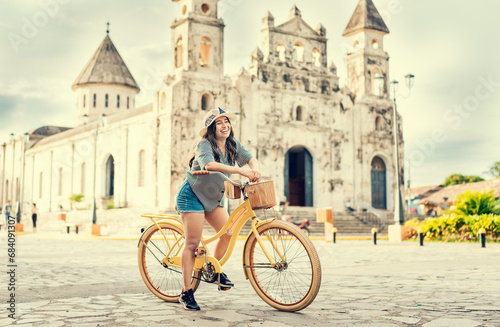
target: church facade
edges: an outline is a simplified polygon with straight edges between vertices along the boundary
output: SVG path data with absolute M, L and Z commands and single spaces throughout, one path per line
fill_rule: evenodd
M 185 177 L 187 166 L 187 155 L 198 138 L 199 123 L 207 110 L 219 107 L 237 114 L 238 120 L 234 129 L 237 138 L 259 160 L 264 179 L 274 179 L 279 199 L 287 198 L 292 207 L 333 207 L 334 211 L 343 211 L 348 202 L 360 201 L 379 209 L 393 210 L 396 185 L 392 128 L 393 105 L 388 93 L 389 66 L 383 38 L 389 31 L 371 0 L 360 0 L 343 34 L 352 46 L 344 59 L 347 73 L 345 86 L 340 87 L 335 65 L 327 62 L 327 44 L 326 31 L 322 24 L 313 29 L 302 18 L 298 7 L 293 7 L 286 22 L 278 26 L 269 12 L 262 19 L 262 44 L 249 55 L 250 66 L 229 77 L 223 74 L 224 23 L 218 16 L 217 0 L 172 0 L 178 4 L 178 17 L 172 24 L 172 68 L 149 105 L 136 108 L 134 98 L 140 89 L 108 35 L 72 86 L 77 98 L 74 128 L 44 126 L 4 143 L 0 153 L 2 173 L 1 201 L 3 207 L 7 200 L 23 204 L 26 213 L 29 203 L 36 203 L 42 212 L 89 207 L 94 197 L 98 207 L 142 208 L 159 211 L 172 210 L 176 193 Z M 75 194 L 84 194 L 84 200 L 81 204 L 71 203 L 69 197 Z M 399 165 L 403 167 L 403 154 L 401 149 Z M 399 143 L 402 150 L 402 134 L 399 128 Z

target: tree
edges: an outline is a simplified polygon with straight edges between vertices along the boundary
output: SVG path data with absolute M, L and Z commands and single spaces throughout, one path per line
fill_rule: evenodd
M 445 179 L 444 186 L 448 186 L 460 184 L 471 183 L 477 182 L 484 181 L 484 179 L 478 176 L 473 176 L 475 175 L 469 176 L 465 176 L 461 174 L 452 174 Z
M 477 191 L 472 191 L 470 190 L 458 196 L 455 200 L 453 207 L 446 213 L 453 213 L 461 215 L 471 215 L 492 214 L 500 214 L 500 207 L 498 201 L 495 200 L 495 191 L 492 189 L 489 190 Z
M 487 172 L 489 174 L 493 177 L 497 179 L 499 179 L 500 177 L 500 161 L 498 161 L 494 163 Z

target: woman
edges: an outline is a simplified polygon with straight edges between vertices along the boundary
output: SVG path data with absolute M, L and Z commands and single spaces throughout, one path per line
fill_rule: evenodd
M 37 220 L 38 210 L 36 206 L 36 203 L 32 203 L 31 213 L 32 213 L 33 231 L 34 232 L 36 232 L 37 227 L 36 224 Z
M 181 258 L 184 287 L 179 300 L 187 310 L 200 310 L 193 293 L 191 286 L 191 281 L 195 258 L 194 252 L 199 245 L 202 235 L 204 220 L 217 232 L 222 229 L 228 218 L 228 213 L 223 207 L 223 202 L 224 185 L 222 177 L 214 175 L 207 175 L 193 176 L 191 172 L 201 170 L 209 170 L 222 172 L 228 177 L 232 174 L 239 174 L 246 177 L 252 182 L 258 181 L 261 176 L 257 160 L 234 138 L 232 126 L 236 120 L 236 116 L 219 108 L 208 111 L 203 120 L 204 127 L 200 131 L 201 139 L 198 143 L 190 160 L 190 169 L 187 173 L 187 177 L 177 195 L 176 204 L 184 225 L 185 245 Z M 228 246 L 231 237 L 225 233 L 219 240 L 215 249 L 214 256 L 220 261 Z M 235 285 L 222 272 L 217 278 L 225 291 Z M 251 168 L 242 168 L 247 164 Z

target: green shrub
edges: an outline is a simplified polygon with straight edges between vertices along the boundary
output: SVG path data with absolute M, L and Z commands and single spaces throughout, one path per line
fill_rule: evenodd
M 493 189 L 488 190 L 480 191 L 477 192 L 473 191 L 468 191 L 460 195 L 456 198 L 452 209 L 446 211 L 446 213 L 453 213 L 459 215 L 470 215 L 495 214 L 500 214 L 500 208 L 498 203 L 495 199 L 495 193 Z
M 115 208 L 114 203 L 114 202 L 113 198 L 111 198 L 107 201 L 106 206 L 106 207 L 109 211 L 109 209 L 113 209 Z
M 75 202 L 78 203 L 82 201 L 84 197 L 84 195 L 82 194 L 72 194 L 69 199 L 71 202 Z
M 428 218 L 421 222 L 416 219 L 406 221 L 405 226 L 410 226 L 412 231 L 408 233 L 411 238 L 416 238 L 418 229 L 425 235 L 425 239 L 430 240 L 457 241 L 477 240 L 478 236 L 478 232 L 480 228 L 485 228 L 487 238 L 497 242 L 500 238 L 500 216 L 493 214 L 472 215 L 468 216 L 451 213 L 435 218 Z

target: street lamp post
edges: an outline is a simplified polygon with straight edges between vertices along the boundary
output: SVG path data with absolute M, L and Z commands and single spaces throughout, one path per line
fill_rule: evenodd
M 97 224 L 96 205 L 96 167 L 97 145 L 97 139 L 98 135 L 99 127 L 104 127 L 106 119 L 106 118 L 105 114 L 101 114 L 99 124 L 96 126 L 94 138 L 94 164 L 93 171 L 94 169 L 93 176 L 93 199 L 92 220 L 92 224 L 95 225 Z M 85 120 L 88 120 L 88 116 L 84 115 Z
M 12 200 L 11 204 L 13 205 L 15 200 L 13 196 L 14 194 L 14 175 L 15 157 L 15 137 L 14 133 L 11 133 L 10 135 L 10 139 L 12 146 L 12 173 L 11 177 L 12 176 L 10 184 L 11 191 L 9 192 L 11 198 L 12 196 Z
M 19 223 L 20 221 L 22 212 L 24 208 L 24 197 L 25 187 L 24 189 L 25 181 L 25 171 L 26 151 L 26 147 L 29 140 L 30 136 L 27 132 L 23 136 L 23 155 L 22 160 L 23 158 L 22 165 L 22 180 L 20 190 L 20 197 L 19 195 L 20 201 L 20 207 L 17 215 L 18 221 Z
M 4 208 L 4 202 L 8 199 L 5 199 L 5 163 L 6 147 L 6 143 L 3 143 L 2 146 L 3 153 L 2 162 L 2 176 L 1 195 L 0 202 L 1 200 L 0 207 L 0 208 Z
M 408 169 L 407 167 L 408 174 L 407 185 L 406 185 L 408 192 L 408 201 L 407 199 L 408 206 L 407 210 L 409 215 L 411 214 L 411 183 L 411 170 L 410 172 L 411 166 L 411 162 L 412 161 L 408 160 Z
M 397 93 L 399 82 L 395 80 L 390 82 L 392 88 L 393 102 L 394 106 L 393 115 L 393 136 L 395 145 L 394 148 L 395 171 L 396 183 L 395 204 L 394 207 L 394 223 L 397 231 L 395 231 L 397 240 L 401 240 L 401 226 L 404 225 L 404 215 L 402 198 L 401 191 L 401 175 L 399 157 L 399 147 L 397 109 Z M 408 74 L 405 76 L 406 84 L 409 94 L 405 97 L 408 97 L 411 91 L 413 85 L 413 81 L 415 76 L 411 74 Z M 389 233 L 389 237 L 391 240 L 391 233 Z

